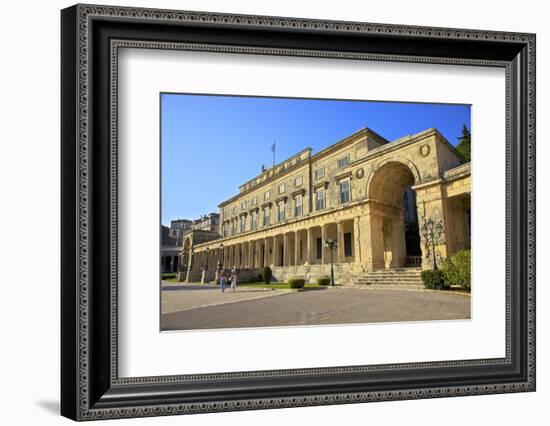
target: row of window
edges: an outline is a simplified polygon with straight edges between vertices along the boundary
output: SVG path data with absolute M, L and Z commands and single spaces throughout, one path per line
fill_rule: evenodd
M 350 196 L 350 179 L 340 181 L 339 186 L 339 200 L 340 204 L 344 204 L 350 201 L 351 197 Z M 323 210 L 325 207 L 325 188 L 321 188 L 315 191 L 315 211 Z M 294 217 L 300 217 L 303 213 L 303 195 L 297 195 L 294 199 Z M 282 201 L 277 204 L 277 222 L 281 223 L 286 220 L 285 211 L 286 213 L 286 201 Z M 270 207 L 265 207 L 263 210 L 263 226 L 270 226 Z M 252 212 L 251 215 L 250 226 L 250 230 L 256 230 L 258 222 L 258 212 Z M 246 216 L 241 216 L 239 223 L 240 234 L 246 232 Z M 235 220 L 232 224 L 231 234 L 235 236 L 237 224 Z M 227 235 L 227 224 L 224 224 L 223 231 L 224 238 Z
M 337 167 L 340 169 L 347 167 L 349 164 L 349 156 L 345 156 L 337 160 Z M 316 180 L 322 179 L 325 175 L 325 170 L 323 166 L 315 170 L 314 175 Z M 304 176 L 300 175 L 294 178 L 294 186 L 299 187 L 303 185 L 303 177 Z M 286 184 L 282 182 L 277 188 L 277 193 L 280 195 L 285 193 L 286 189 Z M 271 194 L 271 190 L 264 191 L 263 197 L 264 201 L 270 200 Z M 240 204 L 240 209 L 244 211 L 247 207 L 247 200 L 243 200 Z M 251 206 L 257 205 L 258 201 L 257 195 L 251 199 Z M 237 206 L 234 206 L 232 211 L 233 215 L 237 213 Z M 349 200 L 349 190 L 348 192 L 348 202 Z
M 337 160 L 337 165 L 338 169 L 342 169 L 348 166 L 349 164 L 349 156 L 345 156 Z M 317 180 L 324 178 L 325 174 L 325 170 L 324 166 L 321 166 L 314 171 L 314 178 Z
M 294 186 L 299 187 L 303 185 L 303 176 L 301 175 L 294 178 Z M 286 192 L 286 185 L 287 184 L 283 183 L 277 186 L 277 194 L 281 195 Z M 271 190 L 268 190 L 263 193 L 263 200 L 268 201 L 271 197 Z M 258 197 L 254 196 L 250 201 L 250 206 L 254 206 L 258 204 Z M 247 200 L 242 200 L 240 204 L 240 209 L 244 211 L 247 207 Z M 237 206 L 234 206 L 232 210 L 232 214 L 237 214 Z

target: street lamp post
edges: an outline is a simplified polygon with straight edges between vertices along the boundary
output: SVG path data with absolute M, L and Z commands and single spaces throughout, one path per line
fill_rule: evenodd
M 325 246 L 329 249 L 330 253 L 330 286 L 334 286 L 334 279 L 333 258 L 333 250 L 337 247 L 338 241 L 334 239 L 327 239 L 329 240 L 325 240 Z
M 433 271 L 438 269 L 437 265 L 435 247 L 436 242 L 441 236 L 443 228 L 441 221 L 435 222 L 430 217 L 427 221 L 424 217 L 424 223 L 421 229 L 422 235 L 428 245 L 431 244 L 431 248 L 433 260 Z

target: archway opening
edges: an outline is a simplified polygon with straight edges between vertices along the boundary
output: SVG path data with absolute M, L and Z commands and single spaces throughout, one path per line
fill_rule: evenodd
M 415 176 L 408 165 L 397 161 L 386 163 L 376 170 L 369 184 L 368 191 L 371 204 L 371 218 L 373 269 L 381 269 L 398 268 L 420 266 L 421 262 L 421 252 L 416 201 L 416 196 L 412 187 L 415 183 Z

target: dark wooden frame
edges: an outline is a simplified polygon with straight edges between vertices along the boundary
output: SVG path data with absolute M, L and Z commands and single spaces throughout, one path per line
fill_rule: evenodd
M 76 420 L 252 409 L 526 391 L 535 391 L 535 35 L 527 34 L 345 22 L 83 5 L 77 5 L 61 11 L 62 41 L 62 118 L 62 195 L 61 370 L 61 414 Z M 238 53 L 332 57 L 355 60 L 376 60 L 494 66 L 505 68 L 507 77 L 507 163 L 506 174 L 507 220 L 506 280 L 507 326 L 506 358 L 499 359 L 463 360 L 443 362 L 335 367 L 295 370 L 282 370 L 186 376 L 119 378 L 117 366 L 116 207 L 117 195 L 116 150 L 116 46 L 170 49 L 193 48 L 199 50 L 216 49 Z

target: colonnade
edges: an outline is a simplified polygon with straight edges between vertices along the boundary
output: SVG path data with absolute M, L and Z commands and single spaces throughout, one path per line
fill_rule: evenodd
M 280 232 L 274 232 L 256 239 L 252 234 L 248 239 L 238 238 L 233 244 L 230 237 L 221 243 L 216 243 L 215 247 L 201 247 L 192 254 L 191 270 L 196 271 L 204 269 L 215 270 L 220 262 L 224 269 L 230 268 L 247 269 L 263 268 L 264 266 L 279 267 L 321 264 L 330 264 L 330 251 L 325 242 L 330 239 L 337 241 L 332 254 L 334 263 L 351 263 L 355 261 L 357 239 L 353 237 L 355 233 L 354 219 L 340 221 Z

